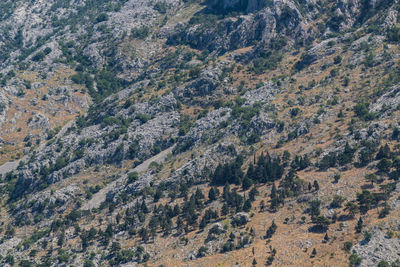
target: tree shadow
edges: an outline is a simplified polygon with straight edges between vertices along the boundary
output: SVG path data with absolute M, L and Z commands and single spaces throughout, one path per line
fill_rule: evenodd
M 309 233 L 310 232 L 315 233 L 325 233 L 328 229 L 329 228 L 324 226 L 318 225 L 314 225 L 308 228 Z
M 361 189 L 370 189 L 374 188 L 374 186 L 370 184 L 365 184 L 361 186 Z
M 350 215 L 343 214 L 339 216 L 337 220 L 342 222 L 343 221 L 347 221 L 353 219 L 354 217 Z

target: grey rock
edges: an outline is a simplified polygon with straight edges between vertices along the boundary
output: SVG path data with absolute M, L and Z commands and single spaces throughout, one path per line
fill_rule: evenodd
M 226 13 L 232 11 L 237 11 L 252 12 L 260 9 L 265 6 L 265 1 L 261 0 L 211 0 L 207 0 L 206 4 L 210 7 L 209 8 L 217 10 L 221 12 Z
M 41 128 L 42 129 L 47 129 L 50 127 L 50 123 L 48 118 L 44 115 L 40 113 L 38 113 L 33 116 L 31 121 L 29 122 L 28 126 L 32 129 L 37 129 Z
M 199 96 L 203 96 L 212 94 L 217 88 L 219 84 L 217 73 L 207 70 L 202 73 L 200 77 L 189 84 L 187 88 L 186 95 L 187 96 L 194 95 Z
M 252 221 L 251 220 L 249 214 L 245 212 L 238 212 L 240 213 L 236 213 L 233 217 L 234 219 L 243 221 L 248 222 Z
M 400 104 L 400 84 L 396 84 L 398 85 L 393 86 L 390 91 L 381 96 L 372 106 L 371 104 L 370 110 L 373 112 L 377 112 L 382 111 L 385 113 L 382 115 L 388 115 L 389 112 L 392 111 L 397 108 Z
M 387 238 L 385 232 L 375 225 L 370 231 L 372 236 L 369 242 L 362 241 L 353 247 L 357 254 L 362 257 L 361 267 L 368 266 L 374 266 L 378 264 L 382 259 L 390 263 L 398 259 L 398 252 L 400 248 L 400 240 L 397 238 Z
M 275 94 L 278 92 L 278 88 L 271 83 L 273 82 L 266 82 L 263 86 L 257 89 L 251 90 L 246 92 L 243 96 L 246 100 L 245 104 L 246 106 L 253 105 L 256 103 L 260 103 L 265 104 L 269 102 L 273 99 Z
M 274 0 L 271 4 L 252 15 L 240 16 L 239 19 L 228 18 L 213 28 L 203 28 L 199 25 L 187 27 L 180 25 L 176 28 L 176 33 L 169 37 L 169 42 L 173 44 L 178 43 L 187 43 L 198 49 L 203 49 L 207 48 L 211 51 L 217 51 L 217 53 L 221 53 L 252 45 L 256 40 L 260 42 L 260 47 L 269 44 L 273 38 L 277 37 L 278 33 L 287 35 L 293 38 L 307 38 L 313 34 L 306 31 L 305 26 L 308 22 L 308 19 L 303 17 L 296 5 L 294 1 Z M 238 1 L 227 1 L 222 2 L 228 6 Z M 261 1 L 251 1 L 248 3 L 257 2 Z M 287 15 L 288 11 L 292 15 Z M 216 1 L 211 0 L 211 3 Z

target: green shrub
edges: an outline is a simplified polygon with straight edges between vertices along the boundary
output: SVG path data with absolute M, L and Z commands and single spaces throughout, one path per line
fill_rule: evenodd
M 127 183 L 130 184 L 138 180 L 138 173 L 136 172 L 130 172 L 128 175 L 128 179 Z
M 105 13 L 101 13 L 101 14 L 97 16 L 96 21 L 96 23 L 98 23 L 106 21 L 109 19 L 108 15 Z
M 316 60 L 316 57 L 312 55 L 305 53 L 304 53 L 299 61 L 295 63 L 294 68 L 295 70 L 300 71 L 309 66 Z
M 355 253 L 353 253 L 349 258 L 350 263 L 349 264 L 350 267 L 355 267 L 361 264 L 362 260 L 362 258 Z
M 151 116 L 146 114 L 140 113 L 138 113 L 135 118 L 139 120 L 141 123 L 145 123 L 151 119 Z
M 353 245 L 351 241 L 346 241 L 344 244 L 344 249 L 346 252 L 350 252 L 351 249 Z
M 46 54 L 42 51 L 40 52 L 39 52 L 32 57 L 32 60 L 37 62 L 41 61 L 45 58 Z
M 373 120 L 376 116 L 376 114 L 374 113 L 369 112 L 369 106 L 370 104 L 366 102 L 361 102 L 357 104 L 356 104 L 353 109 L 357 117 L 361 118 L 362 120 L 367 121 Z
M 389 42 L 399 42 L 400 40 L 400 28 L 396 27 L 392 27 L 394 28 L 389 29 L 387 33 L 387 38 Z
M 263 73 L 268 70 L 273 70 L 277 68 L 279 63 L 283 60 L 283 56 L 280 52 L 276 51 L 270 51 L 263 54 L 259 57 L 254 59 L 253 61 L 253 65 L 254 66 L 250 67 L 250 70 L 257 74 L 259 74 Z
M 164 14 L 166 13 L 168 8 L 168 4 L 165 2 L 158 2 L 154 5 L 154 9 L 159 12 L 159 13 Z
M 389 267 L 389 263 L 386 261 L 382 260 L 378 263 L 377 267 Z
M 342 58 L 339 54 L 338 56 L 335 56 L 334 59 L 334 64 L 340 64 L 342 62 Z
M 146 26 L 143 26 L 139 28 L 132 28 L 131 31 L 131 38 L 145 39 L 145 38 L 149 36 L 151 32 L 150 28 Z

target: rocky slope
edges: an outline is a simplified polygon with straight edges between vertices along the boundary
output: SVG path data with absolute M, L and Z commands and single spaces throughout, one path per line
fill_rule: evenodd
M 7 266 L 137 266 L 142 265 L 153 266 L 399 266 L 398 180 L 400 176 L 399 141 L 399 52 L 400 30 L 398 21 L 399 1 L 297 1 L 287 0 L 255 1 L 215 1 L 177 0 L 157 1 L 127 0 L 90 0 L 80 1 L 45 0 L 41 1 L 3 1 L 0 5 L 1 74 L 0 107 L 0 172 L 1 215 L 0 222 L 0 264 Z

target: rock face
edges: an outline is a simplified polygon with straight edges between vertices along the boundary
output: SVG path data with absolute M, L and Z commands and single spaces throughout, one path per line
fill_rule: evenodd
M 175 98 L 171 95 L 165 95 L 151 103 L 143 102 L 133 106 L 134 114 L 128 114 L 126 109 L 116 111 L 116 115 L 127 117 L 138 117 L 143 116 L 142 121 L 138 119 L 132 121 L 123 136 L 119 134 L 115 135 L 122 128 L 117 125 L 110 125 L 105 127 L 98 124 L 89 126 L 82 129 L 79 133 L 73 132 L 61 137 L 62 143 L 64 144 L 63 149 L 57 149 L 60 145 L 56 143 L 39 149 L 34 159 L 20 171 L 17 189 L 20 192 L 33 190 L 40 182 L 37 171 L 45 166 L 55 166 L 54 163 L 58 166 L 53 168 L 51 174 L 45 176 L 48 183 L 54 183 L 78 173 L 87 166 L 103 164 L 119 164 L 125 159 L 129 159 L 137 158 L 143 160 L 171 146 L 169 137 L 176 137 L 179 130 L 175 127 L 178 125 L 180 114 L 173 110 L 176 103 Z M 41 116 L 36 116 L 29 126 L 33 128 L 41 126 L 47 121 Z M 82 152 L 66 157 L 63 156 L 69 147 Z
M 4 123 L 5 119 L 5 115 L 7 111 L 9 105 L 8 101 L 9 102 L 8 98 L 5 96 L 3 92 L 0 92 L 0 125 L 2 125 Z
M 32 119 L 29 123 L 29 127 L 32 129 L 44 128 L 45 129 L 49 128 L 49 122 L 48 118 L 47 118 L 42 114 L 35 114 Z
M 207 3 L 210 9 L 214 10 L 219 13 L 226 13 L 234 11 L 244 12 L 246 13 L 253 12 L 260 9 L 265 6 L 266 2 L 265 0 L 212 0 L 208 0 Z
M 371 110 L 373 112 L 383 111 L 381 112 L 385 114 L 386 114 L 398 108 L 400 103 L 400 84 L 396 84 L 398 85 L 393 86 L 391 90 L 387 93 L 383 95 L 372 105 Z
M 209 71 L 205 71 L 200 77 L 191 83 L 188 87 L 186 91 L 186 96 L 194 95 L 199 96 L 203 96 L 212 94 L 214 90 L 216 90 L 219 83 L 217 79 L 218 79 L 217 75 L 213 72 Z
M 285 173 L 285 180 L 276 181 L 280 195 L 286 195 L 286 181 L 292 188 L 303 188 L 307 184 L 299 178 L 309 179 L 325 155 L 342 153 L 346 143 L 358 149 L 358 140 L 383 140 L 389 131 L 389 123 L 374 121 L 374 129 L 366 121 L 353 129 L 360 135 L 357 141 L 352 131 L 335 136 L 336 141 L 314 149 L 317 142 L 325 143 L 325 136 L 334 132 L 322 129 L 328 124 L 339 125 L 336 119 L 339 101 L 350 104 L 344 115 L 353 117 L 352 107 L 355 102 L 346 96 L 353 88 L 332 77 L 338 74 L 354 75 L 354 69 L 364 64 L 367 53 L 385 42 L 387 29 L 398 24 L 398 11 L 391 8 L 386 18 L 378 20 L 377 25 L 386 24 L 378 34 L 357 26 L 391 0 L 338 0 L 332 1 L 300 0 L 206 0 L 207 8 L 201 11 L 197 1 L 163 0 L 130 0 L 112 1 L 52 0 L 30 1 L 16 0 L 9 17 L 3 16 L 0 2 L 0 49 L 0 83 L 4 83 L 0 96 L 0 126 L 8 109 L 11 113 L 18 104 L 14 117 L 30 114 L 23 131 L 47 129 L 39 143 L 30 142 L 22 161 L 0 166 L 0 198 L 4 192 L 16 203 L 10 210 L 1 208 L 0 212 L 14 217 L 14 225 L 18 227 L 30 222 L 30 229 L 48 226 L 57 215 L 75 218 L 75 208 L 86 219 L 93 215 L 94 225 L 103 232 L 106 219 L 115 224 L 112 238 L 126 248 L 133 233 L 151 223 L 132 208 L 138 198 L 154 208 L 159 189 L 174 202 L 178 193 L 194 186 L 206 190 L 213 185 L 214 171 L 218 165 L 242 158 L 245 162 L 242 168 L 260 189 L 257 201 L 269 197 L 269 183 L 259 182 L 259 176 L 266 176 L 267 168 L 251 176 L 246 165 L 264 149 L 283 160 L 288 174 L 299 169 L 298 165 L 308 165 L 308 169 L 295 179 Z M 226 200 L 231 207 L 226 221 L 214 224 L 206 245 L 210 253 L 219 253 L 230 231 L 236 236 L 234 244 L 248 245 L 244 235 L 233 230 L 250 222 L 254 225 L 260 221 L 257 207 L 247 213 L 238 212 L 249 208 L 244 178 L 241 191 L 234 191 L 244 198 L 237 198 L 234 214 L 226 193 L 214 201 L 203 202 L 218 213 Z M 393 261 L 400 248 L 398 239 L 385 237 L 386 229 L 373 228 L 371 241 L 357 244 L 354 249 L 363 259 L 364 266 L 376 265 L 380 260 Z M 40 107 L 45 100 L 49 108 L 65 105 L 66 114 L 78 113 L 64 104 L 73 102 L 84 110 L 77 119 L 57 133 L 51 129 L 54 121 L 51 113 L 38 111 L 28 112 L 32 107 Z M 400 104 L 400 86 L 396 85 L 383 93 L 376 102 L 368 107 L 370 111 L 389 116 Z M 290 200 L 289 205 L 305 205 L 317 195 L 325 202 L 328 198 L 325 178 L 318 174 L 314 178 L 322 181 L 320 189 Z M 67 76 L 54 77 L 62 83 L 48 83 L 49 77 L 60 67 L 70 71 Z M 11 239 L 0 244 L 1 257 L 20 243 Z M 289 164 L 290 158 L 302 154 L 311 155 L 312 162 Z M 185 254 L 185 259 L 193 260 L 209 253 L 198 252 L 198 247 Z M 383 62 L 383 52 L 372 57 L 373 68 L 394 61 Z M 321 242 L 310 239 L 299 241 L 301 248 L 309 248 Z M 333 220 L 338 214 L 332 209 L 325 213 L 325 204 L 321 214 Z M 64 237 L 80 239 L 69 225 Z M 38 73 L 38 79 L 24 81 L 26 72 Z M 81 254 L 80 240 L 67 248 Z M 113 257 L 107 244 L 99 257 Z M 153 261 L 166 255 L 149 250 Z M 8 182 L 4 177 L 12 179 L 13 186 L 5 190 L 1 185 Z M 13 67 L 18 66 L 12 78 L 3 81 Z M 114 215 L 121 212 L 125 215 L 120 225 Z M 28 255 L 29 250 L 15 249 L 16 255 Z M 78 257 L 72 264 L 82 267 L 84 259 Z M 83 223 L 82 238 L 91 225 Z M 400 200 L 389 203 L 393 209 L 400 206 Z M 151 211 L 158 219 L 167 213 L 161 212 Z M 263 219 L 282 218 L 278 212 Z M 55 245 L 56 232 L 47 237 Z M 349 164 L 341 166 L 336 165 L 344 174 Z M 153 244 L 172 245 L 155 239 Z M 100 5 L 83 8 L 86 4 L 95 2 Z M 132 262 L 122 266 L 135 266 L 142 263 Z M 200 240 L 200 232 L 189 242 Z M 29 108 L 22 104 L 29 97 Z M 13 118 L 13 126 L 18 127 L 17 120 Z M 274 264 L 285 265 L 277 259 Z M 354 27 L 354 31 L 340 32 Z M 3 28 L 10 28 L 4 36 Z M 392 229 L 400 230 L 398 223 Z M 152 247 L 143 240 L 143 246 Z M 349 183 L 350 190 L 356 186 Z M 399 185 L 395 193 L 400 194 Z
M 312 31 L 307 31 L 307 24 L 310 19 L 311 14 L 307 14 L 307 18 L 303 16 L 299 9 L 293 1 L 285 1 L 277 0 L 267 7 L 260 10 L 253 15 L 241 16 L 237 18 L 228 18 L 216 24 L 198 25 L 189 25 L 188 27 L 178 26 L 175 33 L 169 39 L 169 43 L 174 44 L 186 43 L 197 49 L 207 49 L 221 53 L 232 50 L 253 45 L 256 41 L 259 47 L 268 46 L 270 42 L 282 35 L 295 39 L 295 38 L 304 40 L 312 36 Z M 250 1 L 249 4 L 253 2 L 258 1 Z
M 398 252 L 400 248 L 400 243 L 399 239 L 394 237 L 392 238 L 388 237 L 383 230 L 376 226 L 371 230 L 372 237 L 369 242 L 364 240 L 359 243 L 353 247 L 357 254 L 362 257 L 361 267 L 375 266 L 382 260 L 391 263 L 398 259 Z

